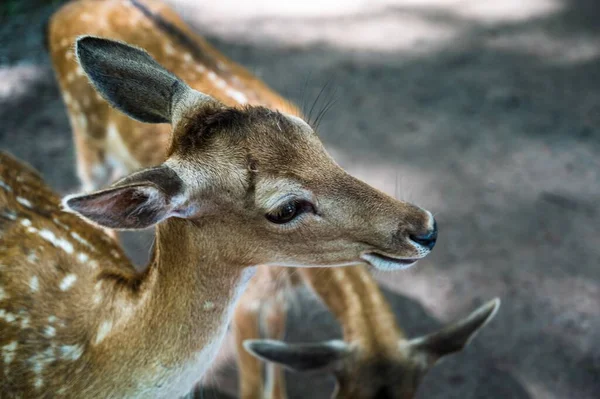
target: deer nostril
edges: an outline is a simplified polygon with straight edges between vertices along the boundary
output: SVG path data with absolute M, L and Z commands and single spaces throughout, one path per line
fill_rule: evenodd
M 410 235 L 409 238 L 413 241 L 421 245 L 426 247 L 431 250 L 435 245 L 437 240 L 438 230 L 436 221 L 434 221 L 433 228 L 428 233 L 420 235 Z

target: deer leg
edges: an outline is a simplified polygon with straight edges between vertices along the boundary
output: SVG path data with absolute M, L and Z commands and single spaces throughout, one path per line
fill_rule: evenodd
M 254 339 L 261 338 L 260 327 L 260 299 L 253 296 L 255 283 L 254 281 L 240 299 L 234 311 L 233 319 L 233 323 L 237 356 L 240 399 L 261 399 L 263 391 L 263 371 L 261 361 L 245 350 L 242 343 L 247 339 Z
M 292 269 L 267 267 L 263 266 L 258 268 L 256 273 L 248 288 L 239 301 L 234 313 L 234 325 L 240 388 L 240 399 L 256 399 L 260 398 L 279 399 L 286 399 L 284 375 L 282 369 L 277 366 L 267 365 L 266 385 L 263 378 L 263 362 L 246 351 L 243 345 L 244 341 L 250 339 L 268 338 L 282 340 L 284 335 L 287 307 L 286 294 L 289 287 L 296 282 L 290 273 Z
M 266 309 L 264 309 L 264 319 L 266 333 L 269 339 L 280 340 L 284 340 L 287 306 L 284 292 L 280 292 L 266 304 Z M 270 361 L 266 366 L 265 398 L 276 399 L 283 399 L 287 398 L 286 391 L 284 370 L 280 366 Z

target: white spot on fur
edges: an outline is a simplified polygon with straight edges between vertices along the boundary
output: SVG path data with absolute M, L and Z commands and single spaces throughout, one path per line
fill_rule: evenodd
M 5 181 L 0 180 L 0 187 L 9 192 L 12 192 L 12 188 L 4 182 Z
M 225 92 L 228 96 L 232 98 L 241 104 L 245 104 L 249 102 L 246 96 L 242 93 L 238 91 L 230 89 L 227 89 Z
M 7 323 L 11 323 L 15 321 L 16 319 L 15 315 L 11 313 L 7 312 L 3 309 L 0 309 L 0 319 L 2 319 L 6 321 Z
M 79 252 L 77 256 L 78 261 L 82 263 L 86 263 L 89 259 L 89 256 L 86 254 L 82 252 Z
M 32 208 L 32 203 L 28 200 L 22 197 L 18 196 L 16 197 L 16 201 L 20 203 L 22 205 L 28 208 Z
M 38 259 L 37 255 L 33 252 L 32 252 L 27 256 L 27 260 L 31 263 L 35 263 L 34 264 L 38 261 Z
M 55 328 L 51 326 L 47 326 L 44 331 L 44 335 L 49 338 L 54 337 L 56 334 L 56 330 Z
M 22 219 L 20 223 L 21 223 L 22 226 L 27 227 L 31 226 L 32 224 L 31 220 L 27 219 Z
M 84 348 L 79 345 L 64 345 L 60 347 L 61 358 L 66 360 L 70 360 L 74 361 L 79 359 L 82 355 L 83 353 L 83 349 Z
M 61 291 L 65 291 L 72 287 L 72 286 L 75 282 L 77 280 L 77 276 L 74 274 L 69 274 L 65 277 L 64 277 L 59 286 L 61 290 Z
M 9 365 L 14 359 L 16 350 L 18 346 L 18 345 L 17 341 L 12 341 L 12 342 L 2 347 L 2 352 L 4 363 L 5 365 Z
M 216 88 L 222 89 L 226 87 L 227 85 L 226 81 L 222 79 L 218 79 L 216 80 L 215 81 L 215 85 L 218 87 Z
M 215 304 L 213 302 L 209 301 L 205 301 L 203 305 L 203 309 L 206 311 L 209 311 L 214 309 L 215 308 Z
M 102 342 L 111 331 L 112 329 L 112 321 L 108 320 L 101 323 L 96 337 L 95 344 L 96 345 L 97 345 Z
M 72 99 L 71 95 L 67 92 L 63 92 L 63 99 L 65 103 L 65 104 L 70 105 L 72 104 Z
M 86 129 L 87 127 L 87 119 L 84 114 L 79 114 L 77 118 L 78 122 L 78 124 L 82 129 Z
M 73 244 L 68 241 L 62 238 L 56 236 L 52 231 L 45 229 L 39 231 L 39 235 L 43 238 L 51 243 L 55 246 L 62 249 L 64 251 L 69 254 L 73 254 Z
M 206 72 L 206 67 L 203 65 L 200 64 L 195 66 L 195 69 L 198 73 L 203 74 Z
M 164 50 L 167 55 L 173 55 L 175 53 L 175 49 L 174 48 L 170 43 L 166 43 L 164 46 Z
M 68 39 L 64 38 L 60 41 L 60 45 L 61 47 L 65 47 L 69 46 L 69 42 Z
M 95 304 L 99 304 L 102 300 L 102 295 L 99 293 L 95 293 L 93 297 L 93 303 Z
M 209 71 L 207 75 L 210 80 L 215 81 L 217 79 L 217 75 L 212 71 Z
M 65 230 L 69 231 L 69 227 L 63 223 L 58 219 L 57 218 L 53 218 L 53 222 L 57 225 Z
M 69 49 L 65 53 L 65 59 L 69 60 L 73 59 L 74 55 L 73 51 Z
M 13 221 L 17 219 L 17 215 L 15 211 L 8 209 L 6 209 L 2 211 L 2 215 L 3 217 Z
M 27 316 L 21 316 L 21 329 L 25 329 L 29 327 L 30 322 L 30 318 Z
M 30 291 L 33 292 L 37 292 L 39 288 L 39 281 L 37 276 L 33 276 L 30 280 L 29 283 Z
M 78 76 L 83 76 L 81 77 L 85 76 L 85 74 L 81 66 L 78 65 L 75 71 Z
M 58 320 L 56 316 L 52 315 L 50 316 L 49 316 L 47 320 L 48 320 L 49 323 L 53 323 L 57 321 Z
M 71 83 L 75 81 L 76 77 L 76 75 L 72 72 L 71 72 L 66 75 L 66 79 L 67 83 Z
M 71 236 L 77 241 L 83 245 L 91 249 L 95 249 L 94 248 L 88 241 L 81 237 L 78 233 L 74 232 L 70 232 Z
M 188 63 L 191 63 L 193 60 L 193 58 L 191 54 L 189 53 L 185 53 L 183 56 L 184 61 Z
M 31 370 L 36 376 L 34 383 L 34 387 L 38 389 L 42 388 L 44 384 L 42 373 L 46 365 L 54 361 L 55 360 L 54 349 L 53 347 L 50 347 L 43 352 L 38 353 L 27 360 L 32 364 Z

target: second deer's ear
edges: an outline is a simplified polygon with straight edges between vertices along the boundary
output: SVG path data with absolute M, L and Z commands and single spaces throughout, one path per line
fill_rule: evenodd
M 181 179 L 169 168 L 165 166 L 146 169 L 132 174 L 119 181 L 109 188 L 92 193 L 68 196 L 63 200 L 63 204 L 66 209 L 79 215 L 95 224 L 112 229 L 143 229 L 154 225 L 171 216 L 185 216 L 188 211 L 186 203 L 184 185 Z
M 210 102 L 215 100 L 208 96 L 191 89 L 183 82 L 156 62 L 146 51 L 117 41 L 91 36 L 84 36 L 77 39 L 76 44 L 76 53 L 78 61 L 91 82 L 99 93 L 113 106 L 134 119 L 148 123 L 170 123 L 175 124 L 181 116 L 185 113 L 186 107 L 195 106 L 200 102 Z
M 407 343 L 412 353 L 416 354 L 425 355 L 427 361 L 431 366 L 441 358 L 447 355 L 461 351 L 473 338 L 496 314 L 500 306 L 500 300 L 497 298 L 479 307 L 468 316 L 444 328 L 437 332 L 418 338 L 412 339 Z
M 322 370 L 333 371 L 338 368 L 342 360 L 351 353 L 347 344 L 343 341 L 335 340 L 316 343 L 294 344 L 288 344 L 282 341 L 268 340 L 245 340 L 244 345 L 245 349 L 257 357 L 263 360 L 279 364 L 288 369 L 295 371 L 303 371 Z

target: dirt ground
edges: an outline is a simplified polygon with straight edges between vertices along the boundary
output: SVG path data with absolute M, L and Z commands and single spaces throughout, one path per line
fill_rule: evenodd
M 409 272 L 377 273 L 402 325 L 410 335 L 424 333 L 465 314 L 484 301 L 498 295 L 504 301 L 498 315 L 465 352 L 440 364 L 425 378 L 418 398 L 600 398 L 600 119 L 600 4 L 593 0 L 419 0 L 286 2 L 268 1 L 261 7 L 233 1 L 172 0 L 190 23 L 222 51 L 261 76 L 270 85 L 298 103 L 310 105 L 327 81 L 337 102 L 321 123 L 319 134 L 336 159 L 353 174 L 390 193 L 419 204 L 435 212 L 440 228 L 440 241 L 433 254 Z M 40 0 L 25 0 L 9 10 L 0 4 L 0 146 L 36 166 L 54 188 L 65 194 L 77 187 L 72 143 L 67 118 L 41 41 L 42 24 L 55 6 Z M 335 336 L 339 329 L 317 301 L 302 290 L 300 308 L 292 314 L 289 329 L 289 340 L 309 340 Z M 205 398 L 233 396 L 237 386 L 230 352 L 226 350 L 214 373 L 206 381 Z M 324 376 L 289 375 L 290 398 L 328 398 L 332 382 Z M 146 257 L 145 242 L 129 237 L 128 250 L 139 263 Z

